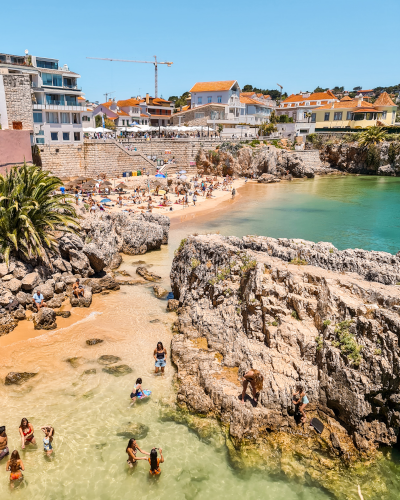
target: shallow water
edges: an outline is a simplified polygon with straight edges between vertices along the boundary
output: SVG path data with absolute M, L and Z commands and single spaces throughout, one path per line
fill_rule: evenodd
M 162 405 L 174 401 L 173 380 L 174 371 L 169 360 L 165 376 L 155 376 L 152 352 L 158 340 L 169 346 L 171 334 L 170 326 L 176 316 L 165 312 L 166 302 L 154 297 L 151 285 L 121 287 L 121 291 L 95 297 L 90 311 L 78 310 L 55 331 L 43 332 L 31 339 L 20 335 L 20 329 L 0 339 L 0 379 L 11 371 L 36 371 L 39 375 L 20 387 L 0 385 L 0 425 L 6 424 L 10 449 L 18 448 L 25 465 L 25 482 L 14 491 L 10 490 L 4 459 L 0 464 L 0 498 L 37 499 L 126 499 L 136 495 L 146 499 L 245 499 L 325 500 L 332 497 L 320 489 L 300 485 L 285 478 L 272 476 L 265 472 L 250 473 L 235 469 L 228 458 L 222 435 L 209 442 L 203 441 L 185 426 L 159 418 Z M 169 246 L 142 256 L 124 257 L 123 268 L 134 276 L 135 262 L 141 260 L 153 265 L 151 270 L 163 277 L 163 286 L 169 287 L 169 272 L 174 249 L 186 234 L 196 231 L 219 230 L 225 234 L 267 233 L 272 236 L 298 236 L 288 232 L 295 227 L 304 239 L 331 240 L 340 247 L 354 246 L 344 235 L 354 233 L 354 229 L 333 232 L 334 238 L 311 236 L 316 233 L 313 224 L 305 224 L 303 233 L 295 222 L 299 204 L 321 206 L 334 203 L 336 214 L 354 190 L 353 178 L 333 179 L 324 198 L 321 180 L 269 186 L 246 186 L 241 203 L 236 203 L 230 212 L 217 212 L 210 223 L 199 217 L 172 230 Z M 140 461 L 133 470 L 127 468 L 125 450 L 128 439 L 115 435 L 127 422 L 141 422 L 149 427 L 148 436 L 138 441 L 140 447 L 148 452 L 152 446 L 162 446 L 165 458 L 161 476 L 156 481 L 149 478 L 147 462 Z M 96 359 L 103 354 L 117 355 L 134 370 L 132 374 L 117 378 L 103 372 Z M 27 417 L 34 426 L 38 445 L 21 452 L 17 429 L 22 417 Z M 153 391 L 151 398 L 130 407 L 129 395 L 137 376 L 143 377 L 143 386 Z M 55 427 L 54 454 L 49 460 L 43 453 L 40 425 L 51 424 Z M 399 465 L 397 461 L 387 460 L 382 463 L 382 473 L 391 486 L 394 500 L 398 487 Z M 292 209 L 282 218 L 277 200 L 287 200 Z M 94 337 L 104 339 L 102 344 L 88 347 L 84 341 Z M 75 368 L 65 361 L 68 357 L 81 357 L 81 365 Z M 332 194 L 335 183 L 337 193 L 346 192 L 346 182 L 352 186 L 345 198 Z M 83 370 L 96 367 L 96 375 L 83 375 Z M 378 241 L 375 230 L 366 237 L 372 243 Z M 392 252 L 398 240 L 392 235 Z M 320 228 L 325 226 L 316 215 Z M 159 319 L 160 323 L 149 323 L 154 319 Z

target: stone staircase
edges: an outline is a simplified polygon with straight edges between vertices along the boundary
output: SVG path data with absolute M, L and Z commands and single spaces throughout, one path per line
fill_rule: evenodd
M 293 151 L 294 154 L 298 154 L 302 159 L 305 165 L 315 170 L 323 169 L 325 167 L 324 166 L 320 159 L 319 152 L 318 150 L 306 150 L 304 151 Z

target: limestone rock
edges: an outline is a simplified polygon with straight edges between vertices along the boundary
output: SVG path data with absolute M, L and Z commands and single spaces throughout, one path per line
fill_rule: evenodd
M 90 276 L 94 274 L 94 272 L 90 265 L 88 257 L 82 252 L 71 248 L 69 251 L 70 262 L 74 273 L 83 276 L 81 277 L 86 277 Z
M 12 273 L 15 279 L 22 280 L 25 276 L 33 271 L 33 267 L 29 264 L 21 261 L 16 261 L 15 263 L 15 267 Z
M 110 274 L 106 274 L 106 275 L 100 278 L 87 278 L 81 281 L 83 284 L 88 286 L 92 288 L 92 293 L 100 293 L 105 290 L 119 290 L 120 286 L 116 280 Z
M 46 302 L 53 298 L 54 294 L 54 289 L 51 283 L 47 282 L 45 283 L 40 285 L 39 287 L 40 291 L 44 298 L 45 302 Z
M 116 430 L 116 435 L 128 439 L 134 438 L 136 440 L 144 439 L 148 434 L 149 430 L 148 426 L 142 423 L 136 422 L 128 422 Z
M 71 357 L 66 359 L 65 361 L 70 364 L 73 368 L 76 368 L 80 366 L 86 362 L 85 358 L 78 356 L 74 357 Z
M 26 306 L 27 304 L 32 303 L 32 295 L 31 295 L 21 291 L 16 294 L 16 298 L 18 301 L 22 306 Z
M 22 372 L 11 372 L 9 373 L 8 373 L 5 379 L 5 385 L 21 385 L 31 378 L 35 377 L 38 373 Z
M 19 321 L 24 320 L 26 319 L 26 315 L 25 310 L 21 308 L 22 309 L 18 309 L 14 312 L 12 314 L 15 319 Z
M 15 294 L 18 293 L 21 288 L 21 282 L 19 279 L 13 278 L 5 284 L 6 288 L 8 288 L 11 292 Z
M 67 318 L 71 316 L 71 311 L 67 310 L 57 310 L 55 315 L 63 318 Z
M 133 370 L 127 365 L 119 365 L 117 366 L 108 366 L 102 369 L 102 371 L 117 377 L 126 375 L 132 373 Z
M 55 311 L 46 307 L 42 307 L 33 317 L 34 329 L 38 330 L 42 329 L 47 330 L 55 329 L 57 327 L 56 320 L 56 315 Z
M 22 286 L 22 290 L 27 291 L 33 291 L 36 286 L 40 283 L 40 278 L 39 274 L 35 271 L 26 275 L 22 280 L 21 284 Z
M 61 272 L 72 272 L 72 265 L 68 261 L 61 258 L 58 258 L 53 261 L 53 267 Z
M 389 176 L 395 176 L 396 174 L 396 170 L 390 165 L 383 165 L 378 168 L 378 175 Z
M 72 234 L 65 234 L 59 241 L 59 249 L 60 253 L 63 258 L 69 258 L 70 251 L 73 250 L 78 252 L 82 250 L 84 246 L 82 239 L 78 235 L 70 233 Z
M 178 310 L 179 306 L 179 300 L 173 299 L 169 299 L 168 302 L 167 306 L 167 310 L 171 312 L 175 312 Z
M 98 373 L 96 372 L 98 371 L 94 368 L 86 370 L 82 373 L 85 375 L 89 375 Z
M 58 308 L 60 308 L 62 304 L 64 299 L 64 295 L 58 294 L 51 299 L 47 301 L 46 302 L 46 303 L 48 307 L 53 309 Z
M 66 285 L 65 287 L 65 282 L 61 281 L 60 281 L 56 283 L 55 284 L 54 290 L 56 294 L 62 294 L 60 293 L 64 292 Z
M 2 278 L 8 274 L 9 274 L 9 270 L 7 265 L 4 261 L 3 263 L 0 263 L 0 278 Z
M 82 296 L 76 297 L 71 291 L 70 302 L 71 306 L 74 307 L 90 307 L 92 300 L 92 290 L 89 286 L 83 285 L 84 291 L 84 296 Z
M 11 302 L 13 301 L 14 297 L 14 296 L 11 291 L 7 290 L 4 290 L 0 292 L 0 306 L 6 306 Z
M 86 340 L 86 344 L 89 345 L 89 346 L 98 344 L 103 342 L 103 340 L 101 339 L 92 338 L 94 339 L 90 339 Z
M 155 282 L 161 280 L 161 277 L 156 275 L 143 266 L 140 266 L 136 268 L 136 273 L 143 277 L 145 280 Z
M 161 299 L 166 297 L 167 296 L 169 292 L 165 289 L 157 285 L 155 285 L 154 287 L 153 285 L 153 290 L 156 297 Z
M 97 359 L 98 363 L 106 365 L 112 364 L 116 363 L 122 359 L 117 356 L 111 355 L 103 355 Z
M 87 257 L 93 270 L 97 273 L 102 271 L 107 265 L 106 258 L 104 254 L 100 248 L 94 243 L 90 243 L 83 247 L 83 252 Z

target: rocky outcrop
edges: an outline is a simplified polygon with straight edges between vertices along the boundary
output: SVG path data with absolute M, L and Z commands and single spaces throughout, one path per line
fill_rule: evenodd
M 12 372 L 8 373 L 5 379 L 5 385 L 21 385 L 30 379 L 36 376 L 37 374 L 38 373 L 22 372 Z
M 234 448 L 246 450 L 247 443 L 251 443 L 251 453 L 262 449 L 267 462 L 278 462 L 282 469 L 288 471 L 288 461 L 293 458 L 297 465 L 289 472 L 302 478 L 306 472 L 331 491 L 342 486 L 332 483 L 330 471 L 338 467 L 337 459 L 349 465 L 363 458 L 374 457 L 379 446 L 391 446 L 397 443 L 400 424 L 400 395 L 399 391 L 400 359 L 398 340 L 400 329 L 400 288 L 364 279 L 377 277 L 372 273 L 355 274 L 358 250 L 346 260 L 345 252 L 337 260 L 343 267 L 340 273 L 330 270 L 332 264 L 323 250 L 307 257 L 315 266 L 305 265 L 299 257 L 290 265 L 292 246 L 288 239 L 280 246 L 276 240 L 273 247 L 269 238 L 261 239 L 223 237 L 218 235 L 189 236 L 174 259 L 171 274 L 172 291 L 179 301 L 178 318 L 179 333 L 172 340 L 172 356 L 178 370 L 178 404 L 194 413 L 217 416 L 226 427 Z M 310 401 L 308 408 L 309 418 L 318 417 L 326 427 L 321 436 L 296 424 L 292 395 L 297 383 L 303 384 Z M 241 376 L 250 368 L 258 369 L 264 375 L 264 384 L 259 396 L 258 404 L 250 399 L 241 404 Z M 379 262 L 384 281 L 398 272 L 393 264 L 373 252 L 364 252 L 364 263 L 368 266 Z M 305 241 L 306 249 L 312 254 L 312 245 Z M 303 454 L 305 447 L 313 452 Z
M 56 314 L 54 310 L 46 307 L 44 307 L 39 310 L 39 312 L 33 316 L 34 329 L 38 330 L 42 329 L 45 330 L 49 330 L 57 328 L 56 319 Z
M 143 277 L 145 280 L 154 282 L 162 280 L 161 279 L 161 277 L 150 271 L 145 267 L 143 266 L 138 266 L 136 269 L 136 273 Z
M 168 294 L 169 292 L 165 289 L 164 288 L 157 285 L 156 284 L 153 288 L 154 293 L 157 298 L 161 299 L 165 298 Z
M 92 291 L 91 287 L 84 285 L 83 287 L 84 291 L 84 295 L 83 296 L 79 295 L 77 298 L 72 292 L 70 298 L 70 303 L 72 307 L 90 307 L 90 306 L 92 302 Z

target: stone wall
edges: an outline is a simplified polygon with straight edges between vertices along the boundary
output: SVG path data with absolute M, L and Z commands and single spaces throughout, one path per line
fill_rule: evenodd
M 30 132 L 26 130 L 0 130 L 0 174 L 4 174 L 7 169 L 16 164 L 23 164 L 24 160 L 28 164 L 32 164 L 32 152 L 30 140 Z
M 33 130 L 33 110 L 32 105 L 30 80 L 29 75 L 17 74 L 1 74 L 3 81 L 8 121 L 8 128 L 13 130 L 13 122 L 22 122 L 22 130 Z
M 220 112 L 225 110 L 225 106 L 216 104 L 212 104 L 200 107 L 187 110 L 186 112 L 182 112 L 172 115 L 171 121 L 172 125 L 187 124 L 190 126 L 203 126 L 207 127 L 207 120 L 211 120 L 211 111 L 215 111 Z M 204 117 L 195 119 L 195 113 L 204 113 Z M 218 122 L 218 120 L 215 121 Z

